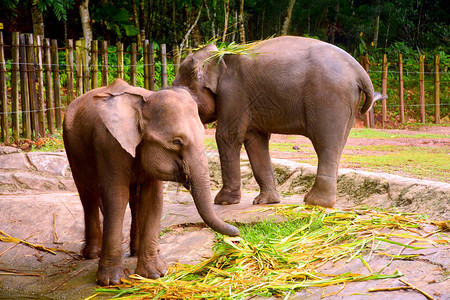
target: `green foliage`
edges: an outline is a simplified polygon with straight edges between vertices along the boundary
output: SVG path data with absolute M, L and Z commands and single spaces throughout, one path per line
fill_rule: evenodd
M 72 8 L 74 4 L 74 0 L 33 0 L 33 5 L 37 5 L 39 10 L 43 13 L 47 13 L 51 9 L 58 20 L 63 21 L 67 21 L 67 15 L 68 11 Z
M 91 9 L 92 13 L 92 19 L 101 24 L 105 26 L 107 30 L 112 31 L 116 34 L 119 39 L 122 39 L 124 32 L 126 36 L 135 36 L 139 33 L 139 29 L 134 26 L 131 22 L 132 17 L 127 9 L 123 7 L 117 6 L 109 2 L 99 7 L 95 7 Z

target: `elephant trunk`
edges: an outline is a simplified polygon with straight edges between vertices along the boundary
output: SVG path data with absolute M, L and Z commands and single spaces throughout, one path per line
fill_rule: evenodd
M 205 156 L 201 155 L 202 157 L 200 162 L 190 168 L 190 172 L 191 176 L 189 176 L 190 186 L 190 191 L 197 209 L 204 222 L 212 229 L 222 234 L 230 236 L 239 236 L 240 232 L 236 227 L 226 223 L 219 219 L 215 212 L 211 195 L 209 174 L 207 161 Z

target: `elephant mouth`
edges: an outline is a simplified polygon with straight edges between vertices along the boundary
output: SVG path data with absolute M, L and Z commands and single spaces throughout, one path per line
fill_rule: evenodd
M 186 174 L 185 182 L 184 180 L 183 186 L 189 191 L 191 190 L 191 185 L 192 185 L 190 180 L 188 176 Z

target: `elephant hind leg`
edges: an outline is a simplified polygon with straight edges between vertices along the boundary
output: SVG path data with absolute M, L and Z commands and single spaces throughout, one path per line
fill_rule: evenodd
M 260 194 L 254 199 L 253 204 L 261 204 L 280 203 L 280 196 L 276 190 L 276 186 L 275 179 L 269 152 L 269 141 L 270 137 L 269 134 L 260 132 L 248 131 L 246 135 L 246 138 L 244 143 L 256 181 L 260 187 Z
M 341 155 L 353 123 L 353 114 L 349 111 L 348 115 L 344 114 L 335 118 L 333 125 L 326 128 L 317 129 L 310 138 L 316 151 L 318 158 L 318 166 L 316 178 L 313 186 L 309 192 L 305 195 L 304 200 L 306 204 L 312 205 L 316 205 L 324 207 L 333 207 L 336 201 L 338 168 Z M 326 119 L 316 124 L 327 124 Z M 330 111 L 327 115 L 332 115 Z
M 131 218 L 130 243 L 130 255 L 133 256 L 137 255 L 139 247 L 139 226 L 138 222 L 139 202 L 139 185 L 132 185 L 130 189 L 130 197 L 129 204 L 131 212 Z
M 102 231 L 100 223 L 100 197 L 98 191 L 94 191 L 82 188 L 78 188 L 79 193 L 80 197 L 83 207 L 84 211 L 85 229 L 85 245 L 83 246 L 82 253 L 83 257 L 87 259 L 91 259 L 98 258 L 100 255 L 102 244 Z

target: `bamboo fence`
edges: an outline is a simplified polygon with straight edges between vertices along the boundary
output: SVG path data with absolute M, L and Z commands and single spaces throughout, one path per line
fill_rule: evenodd
M 115 52 L 108 52 L 109 42 L 93 40 L 89 48 L 83 40 L 67 40 L 64 47 L 60 47 L 57 40 L 47 38 L 41 41 L 38 36 L 13 32 L 11 38 L 11 45 L 5 45 L 3 41 L 3 32 L 0 31 L 0 117 L 1 141 L 6 144 L 23 139 L 36 139 L 48 134 L 53 135 L 57 130 L 61 130 L 64 110 L 75 98 L 92 89 L 109 84 L 116 78 L 125 78 L 133 85 L 143 87 L 150 90 L 167 87 L 169 83 L 168 66 L 172 66 L 176 75 L 180 62 L 179 48 L 175 46 L 170 59 L 173 63 L 168 64 L 168 55 L 165 44 L 160 45 L 159 54 L 155 49 L 155 44 L 147 40 L 143 44 L 143 48 L 138 49 L 135 42 L 127 47 L 118 41 Z M 399 55 L 395 72 L 398 72 L 398 83 L 390 84 L 388 76 L 388 61 L 385 54 L 380 70 L 375 70 L 368 57 L 360 57 L 360 62 L 373 79 L 376 89 L 379 88 L 375 83 L 381 81 L 381 92 L 388 96 L 388 84 L 398 86 L 398 104 L 386 99 L 381 102 L 381 126 L 385 127 L 388 109 L 399 111 L 400 122 L 404 123 L 406 119 L 405 113 L 407 106 L 414 106 L 418 104 L 407 104 L 404 98 L 402 56 Z M 433 116 L 435 122 L 439 124 L 441 115 L 440 107 L 449 104 L 440 102 L 441 91 L 439 85 L 448 83 L 440 79 L 440 56 L 436 55 L 432 72 L 425 72 L 424 56 L 421 56 L 417 74 L 420 94 L 420 121 L 424 123 L 426 114 L 431 115 L 428 106 L 434 107 Z M 433 76 L 434 89 L 433 104 L 425 104 L 425 74 Z M 375 128 L 375 122 L 373 107 L 365 117 L 365 126 Z M 111 64 L 111 57 L 115 58 L 113 64 Z M 158 64 L 160 71 L 154 68 Z

